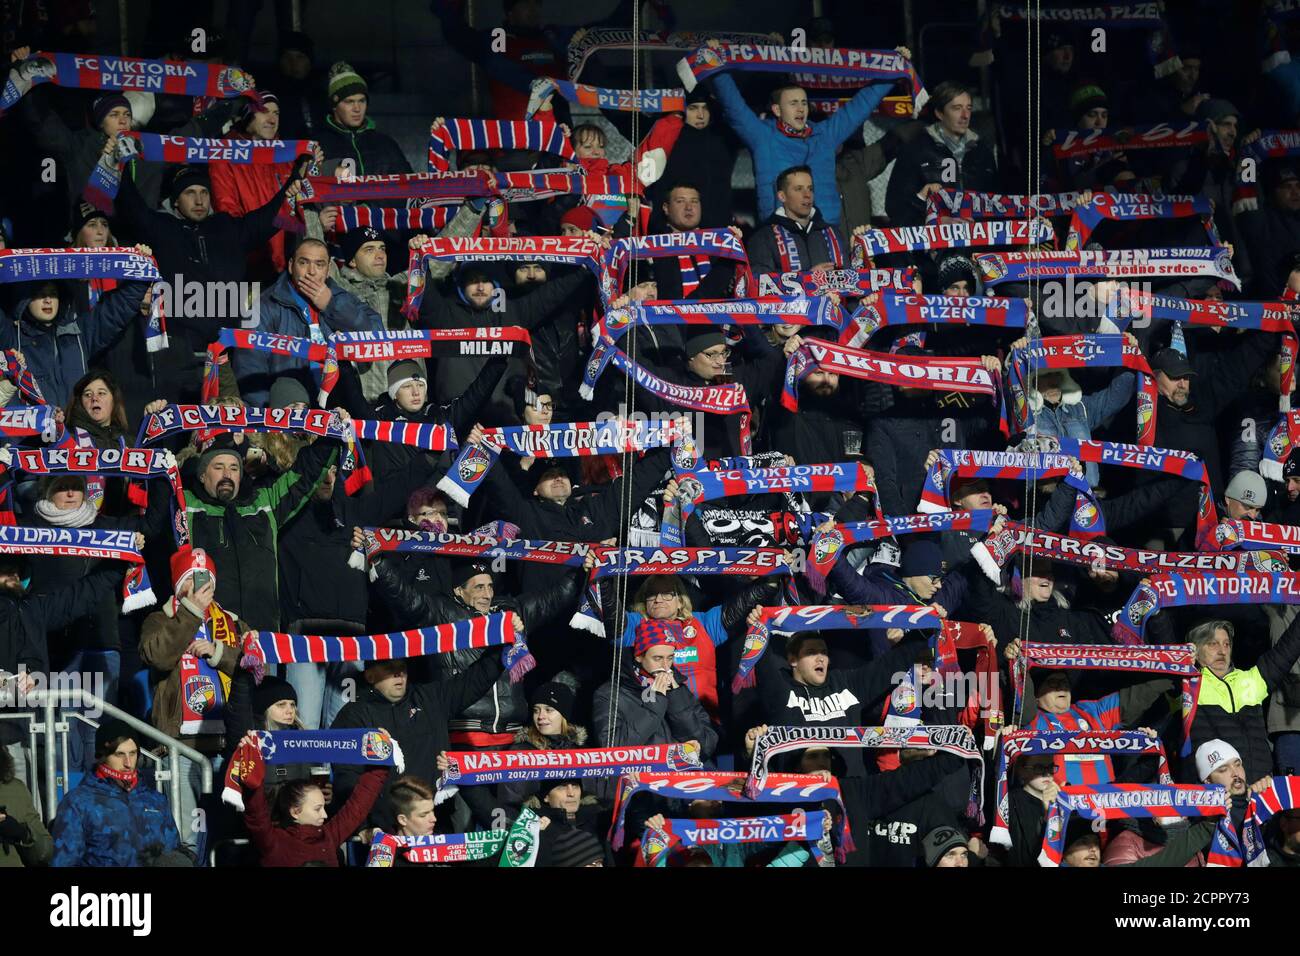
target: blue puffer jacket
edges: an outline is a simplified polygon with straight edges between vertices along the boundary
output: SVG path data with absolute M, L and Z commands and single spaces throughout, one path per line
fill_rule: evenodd
M 66 287 L 60 290 L 60 310 L 54 321 L 47 323 L 37 322 L 28 313 L 30 297 L 19 300 L 13 320 L 0 323 L 0 349 L 19 349 L 45 399 L 52 404 L 62 406 L 69 400 L 71 388 L 83 376 L 99 354 L 114 344 L 131 322 L 138 317 L 141 303 L 151 283 L 123 281 L 117 288 L 104 294 L 89 314 L 76 315 L 71 294 Z
M 235 350 L 232 361 L 242 397 L 252 407 L 264 407 L 272 384 L 277 377 L 289 374 L 301 379 L 310 396 L 315 390 L 307 361 L 293 357 L 241 349 Z M 258 331 L 310 339 L 311 331 L 306 312 L 307 302 L 291 285 L 289 274 L 285 271 L 261 297 Z M 383 331 L 385 327 L 379 314 L 332 279 L 326 279 L 332 296 L 328 307 L 318 315 L 321 333 L 327 337 L 337 331 Z
M 863 87 L 827 121 L 807 124 L 813 131 L 807 138 L 787 136 L 778 129 L 771 114 L 760 120 L 744 100 L 731 77 L 724 73 L 713 77 L 713 89 L 723 107 L 725 118 L 753 154 L 757 200 L 760 223 L 770 218 L 776 209 L 775 182 L 780 173 L 793 166 L 806 165 L 811 167 L 817 208 L 828 223 L 839 224 L 841 207 L 836 180 L 836 152 L 842 143 L 859 130 L 891 88 L 890 84 L 878 83 Z
M 1062 401 L 1054 406 L 1046 405 L 1037 389 L 1030 389 L 1029 400 L 1038 434 L 1082 440 L 1091 439 L 1093 431 L 1106 425 L 1132 399 L 1136 377 L 1133 372 L 1125 371 L 1118 373 L 1106 388 L 1084 396 L 1079 386 L 1065 370 L 1052 370 L 1064 373 L 1062 385 Z M 1096 463 L 1084 463 L 1086 477 L 1091 487 L 1098 484 L 1100 474 Z
M 80 866 L 97 867 L 149 865 L 161 853 L 178 849 L 180 839 L 165 795 L 140 781 L 132 790 L 126 791 L 118 783 L 87 774 L 59 806 L 52 828 L 54 851 L 51 867 Z

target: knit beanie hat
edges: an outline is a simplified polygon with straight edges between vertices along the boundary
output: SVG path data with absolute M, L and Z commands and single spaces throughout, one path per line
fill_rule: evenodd
M 328 77 L 328 94 L 332 105 L 336 105 L 344 99 L 357 94 L 363 94 L 368 95 L 368 84 L 349 64 L 343 61 L 338 61 L 331 66 Z
M 909 543 L 903 550 L 900 573 L 903 578 L 911 577 L 942 575 L 942 551 L 936 543 L 922 540 Z
M 310 398 L 306 389 L 297 378 L 287 375 L 283 375 L 276 378 L 269 391 L 267 407 L 281 409 L 300 403 L 311 405 Z
M 216 577 L 215 568 L 209 560 L 205 550 L 186 546 L 177 550 L 170 559 L 170 565 L 174 592 L 178 594 L 185 583 L 191 579 L 196 572 L 203 571 L 209 572 L 215 582 Z
M 261 684 L 254 689 L 252 696 L 254 719 L 260 718 L 268 708 L 283 700 L 291 700 L 297 703 L 298 697 L 295 688 L 286 680 L 275 675 L 267 674 L 263 679 Z
M 109 113 L 114 109 L 121 107 L 131 110 L 131 103 L 121 92 L 110 92 L 96 99 L 92 108 L 92 124 L 96 129 L 101 125 Z
M 182 167 L 176 171 L 170 182 L 167 195 L 174 206 L 180 195 L 187 189 L 194 186 L 201 186 L 211 191 L 211 181 L 206 166 L 191 165 Z
M 310 60 L 315 60 L 315 45 L 309 36 L 299 31 L 287 31 L 280 35 L 279 48 L 279 54 L 288 51 L 297 51 L 303 53 Z
M 1295 477 L 1300 477 L 1300 448 L 1292 450 L 1288 455 L 1283 465 L 1283 480 Z
M 954 827 L 946 826 L 941 826 L 929 832 L 924 838 L 922 843 L 926 867 L 934 867 L 952 848 L 968 846 L 968 838 L 962 831 Z
M 1210 774 L 1236 759 L 1240 759 L 1240 753 L 1232 744 L 1224 740 L 1216 738 L 1202 743 L 1198 748 L 1195 755 L 1196 769 L 1198 778 L 1204 782 L 1208 781 Z
M 597 216 L 590 206 L 578 205 L 566 212 L 560 219 L 560 225 L 573 225 L 584 232 L 591 231 L 596 226 Z
M 566 685 L 558 682 L 549 682 L 538 687 L 529 698 L 529 704 L 530 708 L 540 704 L 548 706 L 559 712 L 562 718 L 567 721 L 571 719 L 575 697 L 573 689 Z
M 389 368 L 387 375 L 388 386 L 387 392 L 391 400 L 396 400 L 396 395 L 403 385 L 415 381 L 427 381 L 427 376 L 424 368 L 416 360 L 404 359 L 393 363 Z
M 1108 106 L 1108 97 L 1101 87 L 1092 83 L 1083 83 L 1073 89 L 1070 98 L 1070 110 L 1076 119 L 1095 108 Z
M 717 327 L 701 326 L 698 330 L 684 340 L 688 358 L 693 358 L 702 352 L 726 343 L 725 334 Z
M 246 132 L 253 118 L 260 113 L 265 112 L 268 105 L 273 104 L 279 106 L 278 96 L 269 89 L 257 90 L 257 98 L 246 97 L 241 100 L 242 112 L 237 123 L 237 128 Z
M 231 433 L 222 433 L 213 438 L 201 451 L 197 463 L 197 474 L 201 476 L 214 459 L 222 454 L 234 456 L 242 463 L 243 457 L 241 452 L 235 445 Z
M 973 262 L 969 257 L 962 255 L 949 255 L 940 261 L 938 268 L 938 291 L 940 292 L 957 282 L 963 280 L 967 281 L 969 290 L 974 295 L 979 288 L 977 273 Z
M 113 741 L 125 738 L 138 739 L 137 732 L 130 727 L 126 722 L 118 718 L 105 716 L 101 721 L 95 733 L 95 746 L 97 753 Z
M 683 641 L 683 628 L 679 621 L 667 619 L 663 620 L 652 620 L 646 616 L 636 627 L 634 643 L 634 657 L 640 657 L 656 646 L 665 645 L 677 648 Z
M 490 565 L 484 562 L 472 559 L 461 559 L 452 563 L 451 582 L 453 588 L 462 587 L 471 579 L 480 575 L 492 573 Z
M 350 230 L 344 234 L 340 242 L 341 260 L 345 263 L 349 263 L 355 258 L 361 247 L 370 242 L 383 241 L 383 236 L 379 231 L 368 225 L 359 229 Z
M 110 216 L 87 202 L 81 201 L 73 214 L 71 223 L 70 238 L 75 241 L 77 235 L 86 224 L 96 219 L 102 219 L 108 222 Z

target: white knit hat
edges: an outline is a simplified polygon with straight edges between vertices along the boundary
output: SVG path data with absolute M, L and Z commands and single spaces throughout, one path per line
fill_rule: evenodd
M 1208 781 L 1210 774 L 1236 759 L 1240 759 L 1240 754 L 1233 745 L 1221 739 L 1214 739 L 1205 742 L 1198 747 L 1195 757 L 1198 778 L 1204 782 Z

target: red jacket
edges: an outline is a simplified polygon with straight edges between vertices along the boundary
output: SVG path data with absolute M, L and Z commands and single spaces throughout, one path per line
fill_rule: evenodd
M 261 207 L 274 197 L 292 173 L 293 162 L 270 165 L 238 165 L 227 162 L 216 162 L 209 165 L 209 173 L 212 185 L 212 201 L 216 210 L 241 217 Z M 285 247 L 285 233 L 281 230 L 274 235 L 267 245 L 249 255 L 249 270 L 254 275 L 261 274 L 266 277 L 283 272 L 287 266 Z
M 387 768 L 374 768 L 363 773 L 344 806 L 322 826 L 295 825 L 280 827 L 272 823 L 263 787 L 252 788 L 247 795 L 246 825 L 263 867 L 298 867 L 310 862 L 318 862 L 330 867 L 338 867 L 338 849 L 364 822 L 384 787 L 388 774 Z

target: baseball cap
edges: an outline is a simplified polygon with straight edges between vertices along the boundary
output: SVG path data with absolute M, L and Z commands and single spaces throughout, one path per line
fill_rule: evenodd
M 1161 371 L 1171 378 L 1195 377 L 1197 373 L 1188 361 L 1186 356 L 1172 348 L 1165 348 L 1160 351 L 1151 362 L 1151 366 L 1154 371 Z

